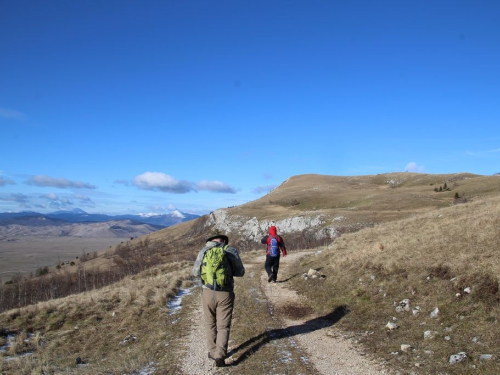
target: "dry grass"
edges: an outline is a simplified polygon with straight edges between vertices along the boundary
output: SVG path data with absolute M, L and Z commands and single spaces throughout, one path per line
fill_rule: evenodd
M 483 362 L 478 359 L 481 354 L 497 354 L 500 350 L 499 334 L 500 298 L 498 279 L 500 264 L 494 260 L 500 258 L 500 197 L 492 197 L 395 222 L 382 224 L 353 234 L 345 234 L 330 248 L 304 260 L 297 267 L 301 273 L 311 268 L 318 269 L 327 276 L 326 280 L 303 280 L 299 275 L 291 279 L 292 285 L 324 311 L 340 304 L 348 305 L 351 312 L 340 324 L 345 330 L 361 333 L 359 340 L 371 351 L 394 365 L 423 374 L 434 373 L 461 374 L 471 373 L 498 374 L 500 369 L 497 361 Z M 411 312 L 397 313 L 394 304 L 408 298 L 412 308 L 420 307 L 420 313 L 415 316 Z M 466 351 L 469 357 L 467 362 L 451 366 L 447 363 L 451 354 Z M 395 316 L 399 329 L 387 332 L 385 326 Z M 423 333 L 428 330 L 438 332 L 434 340 L 424 340 Z M 408 344 L 415 348 L 414 352 L 402 354 L 400 344 Z M 431 319 L 430 314 L 438 306 L 441 315 Z M 471 287 L 471 294 L 464 292 L 466 287 Z
M 176 292 L 180 285 L 189 286 L 191 275 L 191 263 L 186 262 L 165 265 L 151 269 L 138 275 L 124 279 L 116 284 L 99 290 L 39 304 L 0 315 L 0 330 L 5 329 L 19 331 L 14 344 L 6 355 L 30 351 L 34 354 L 11 361 L 1 361 L 3 374 L 70 373 L 78 374 L 90 373 L 94 374 L 129 373 L 153 364 L 155 368 L 175 372 L 177 368 L 177 355 L 168 347 L 185 336 L 187 324 L 183 312 L 175 315 L 169 315 L 166 303 Z M 27 344 L 24 340 L 28 332 L 35 334 Z M 79 356 L 85 364 L 78 366 L 75 361 Z

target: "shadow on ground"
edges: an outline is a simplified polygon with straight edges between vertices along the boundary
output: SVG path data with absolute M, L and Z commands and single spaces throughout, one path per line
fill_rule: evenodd
M 326 315 L 309 320 L 301 324 L 283 328 L 270 330 L 262 333 L 246 341 L 235 348 L 229 353 L 229 356 L 234 355 L 240 351 L 245 350 L 237 359 L 233 361 L 231 365 L 235 366 L 243 362 L 254 353 L 258 351 L 262 347 L 271 341 L 292 337 L 294 336 L 311 332 L 329 327 L 335 324 L 343 318 L 349 311 L 347 306 L 339 306 L 332 312 Z

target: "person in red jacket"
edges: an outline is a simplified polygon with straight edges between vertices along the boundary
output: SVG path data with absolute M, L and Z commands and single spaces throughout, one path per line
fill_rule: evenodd
M 279 267 L 280 257 L 280 250 L 285 258 L 287 254 L 285 244 L 283 238 L 277 234 L 276 226 L 271 226 L 269 229 L 269 235 L 264 236 L 261 240 L 261 243 L 267 245 L 266 256 L 265 268 L 268 276 L 268 282 L 276 282 Z

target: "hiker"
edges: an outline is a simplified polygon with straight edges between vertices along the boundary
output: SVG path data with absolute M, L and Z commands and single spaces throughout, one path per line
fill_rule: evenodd
M 268 277 L 268 282 L 273 282 L 274 284 L 277 280 L 277 276 L 279 267 L 280 257 L 280 249 L 284 257 L 288 256 L 287 255 L 285 244 L 283 238 L 277 234 L 276 226 L 271 226 L 269 229 L 269 235 L 264 236 L 261 240 L 261 244 L 267 244 L 265 267 Z
M 225 366 L 233 308 L 235 296 L 233 291 L 234 285 L 233 277 L 242 277 L 246 271 L 236 249 L 228 245 L 229 240 L 227 236 L 218 234 L 208 238 L 204 247 L 199 253 L 193 267 L 193 275 L 202 279 L 202 302 L 206 326 L 206 333 L 208 352 L 208 358 L 214 360 L 217 367 Z

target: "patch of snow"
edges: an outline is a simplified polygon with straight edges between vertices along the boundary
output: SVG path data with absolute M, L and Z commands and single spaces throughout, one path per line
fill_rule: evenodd
M 143 217 L 151 217 L 160 216 L 160 214 L 156 213 L 139 213 L 138 216 Z
M 169 309 L 169 315 L 175 314 L 176 313 L 181 309 L 182 305 L 182 298 L 187 295 L 190 295 L 195 287 L 193 286 L 194 287 L 186 288 L 179 288 L 178 292 L 177 293 L 172 299 L 167 302 L 167 306 Z
M 154 368 L 155 363 L 154 362 L 150 362 L 144 369 L 140 370 L 139 371 L 138 375 L 149 375 L 154 374 L 155 370 L 155 366 Z
M 15 337 L 15 335 L 8 335 L 6 345 L 2 346 L 0 346 L 0 352 L 6 352 L 12 345 L 13 340 Z

